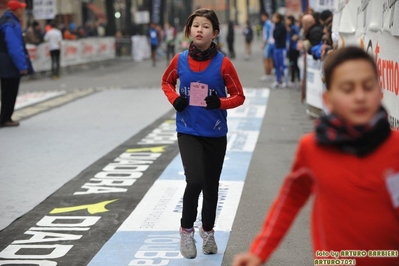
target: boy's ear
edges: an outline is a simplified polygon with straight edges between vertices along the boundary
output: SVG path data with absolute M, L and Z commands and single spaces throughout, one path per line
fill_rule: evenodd
M 212 39 L 216 38 L 219 33 L 219 31 L 218 30 L 214 30 L 213 38 Z
M 332 105 L 330 92 L 327 89 L 323 94 L 322 96 L 323 100 L 324 103 L 327 109 L 331 112 L 332 110 Z

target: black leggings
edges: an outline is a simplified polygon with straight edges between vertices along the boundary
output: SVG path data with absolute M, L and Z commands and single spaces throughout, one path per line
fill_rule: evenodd
M 295 78 L 297 77 L 299 82 L 300 80 L 300 71 L 298 65 L 298 60 L 300 53 L 298 50 L 294 49 L 289 49 L 288 54 L 289 61 L 290 65 L 291 78 L 291 82 L 295 82 Z
M 209 231 L 213 229 L 215 221 L 218 197 L 219 182 L 227 145 L 227 136 L 217 138 L 201 137 L 178 133 L 178 143 L 186 178 L 186 186 L 183 198 L 183 209 L 181 221 L 181 227 L 186 228 L 192 228 L 196 219 L 199 195 L 203 191 L 202 220 L 202 226 L 205 231 Z
M 60 50 L 52 50 L 50 51 L 51 59 L 51 67 L 52 75 L 55 76 L 59 76 L 60 68 Z

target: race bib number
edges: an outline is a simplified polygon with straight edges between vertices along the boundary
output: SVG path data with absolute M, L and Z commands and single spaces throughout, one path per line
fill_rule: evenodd
M 197 106 L 206 107 L 206 104 L 205 99 L 208 95 L 208 85 L 203 83 L 195 82 L 191 82 L 190 85 L 190 96 L 189 105 L 193 106 Z

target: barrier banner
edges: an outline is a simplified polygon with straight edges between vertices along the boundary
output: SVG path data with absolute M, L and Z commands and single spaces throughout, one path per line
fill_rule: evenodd
M 360 46 L 374 56 L 377 65 L 379 78 L 379 85 L 383 92 L 383 104 L 387 109 L 390 116 L 390 121 L 392 128 L 399 130 L 399 53 L 396 52 L 399 45 L 399 0 L 393 0 L 374 1 L 366 0 L 339 0 L 336 4 L 336 12 L 334 15 L 335 22 L 332 28 L 339 31 L 339 47 L 351 45 Z
M 320 109 L 324 108 L 323 107 L 322 95 L 323 91 L 323 85 L 321 77 L 321 64 L 320 60 L 314 60 L 312 56 L 306 56 L 306 103 L 311 106 Z
M 132 52 L 133 60 L 139 62 L 144 60 L 150 58 L 151 54 L 150 49 L 147 38 L 146 36 L 140 36 L 136 35 L 131 37 L 132 41 L 132 47 L 133 45 Z
M 333 26 L 332 31 L 339 33 L 338 47 L 342 47 L 352 45 L 361 47 L 374 56 L 378 71 L 379 85 L 383 93 L 383 105 L 387 108 L 391 125 L 393 129 L 399 130 L 399 53 L 396 52 L 399 45 L 399 0 L 385 0 L 381 1 L 361 0 L 335 0 L 333 10 Z M 317 67 L 312 60 L 307 60 L 308 70 L 307 69 L 306 96 L 307 104 L 317 108 L 322 108 L 322 101 L 321 96 L 322 93 L 321 78 L 311 79 L 316 77 Z
M 112 37 L 103 37 L 99 38 L 91 38 L 76 40 L 64 40 L 61 44 L 61 54 L 60 63 L 62 67 L 87 63 L 115 58 L 115 39 Z M 27 44 L 26 46 L 35 72 L 46 71 L 51 70 L 51 59 L 48 44 L 46 43 L 42 43 L 38 45 Z

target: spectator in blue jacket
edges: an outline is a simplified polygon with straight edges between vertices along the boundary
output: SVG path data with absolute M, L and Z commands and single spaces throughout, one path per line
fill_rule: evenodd
M 151 47 L 151 55 L 152 63 L 155 68 L 156 65 L 156 56 L 157 50 L 159 43 L 160 39 L 159 33 L 156 27 L 156 24 L 151 22 L 150 25 L 150 27 L 148 31 L 150 45 Z
M 20 22 L 26 8 L 26 4 L 18 1 L 10 0 L 7 5 L 8 9 L 0 19 L 0 67 L 1 89 L 1 102 L 0 125 L 2 127 L 7 127 L 18 126 L 19 122 L 11 120 L 11 117 L 13 113 L 18 92 L 20 80 L 21 76 L 33 72 L 27 51 L 24 44 Z

